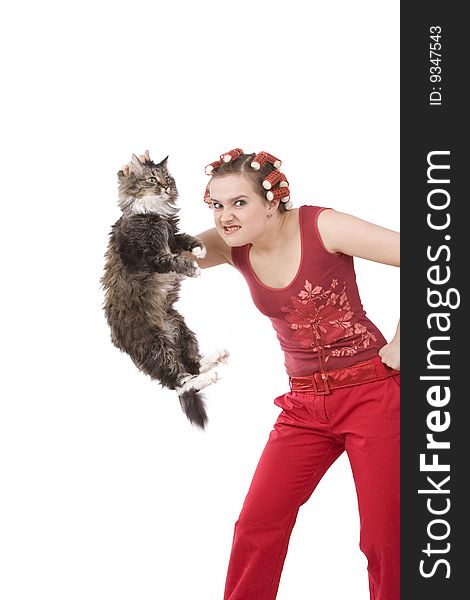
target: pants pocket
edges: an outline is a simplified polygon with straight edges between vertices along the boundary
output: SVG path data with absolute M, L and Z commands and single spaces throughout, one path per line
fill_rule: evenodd
M 293 392 L 289 391 L 279 396 L 274 399 L 274 404 L 285 410 L 302 407 L 304 404 L 301 394 L 297 392 Z

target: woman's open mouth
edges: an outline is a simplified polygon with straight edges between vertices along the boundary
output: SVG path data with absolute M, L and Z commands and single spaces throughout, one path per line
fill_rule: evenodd
M 240 228 L 241 227 L 237 225 L 235 226 L 228 226 L 230 227 L 225 226 L 223 227 L 224 233 L 228 235 L 233 233 L 239 230 Z

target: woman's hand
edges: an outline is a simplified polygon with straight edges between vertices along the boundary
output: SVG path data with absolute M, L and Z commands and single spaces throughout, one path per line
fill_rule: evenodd
M 394 369 L 400 370 L 400 344 L 399 340 L 394 340 L 382 347 L 379 351 L 379 355 L 382 359 L 382 362 Z
M 384 346 L 379 350 L 379 355 L 382 359 L 382 362 L 394 369 L 400 370 L 400 321 L 398 323 L 395 335 L 392 341 Z
M 133 172 L 132 166 L 132 162 L 122 166 L 121 169 L 126 177 L 131 172 Z M 139 155 L 139 161 L 143 163 L 147 160 L 151 160 L 149 154 L 149 150 L 145 150 L 144 155 Z

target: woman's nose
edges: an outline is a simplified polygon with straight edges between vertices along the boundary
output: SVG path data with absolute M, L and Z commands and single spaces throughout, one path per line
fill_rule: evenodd
M 231 207 L 227 207 L 225 208 L 224 208 L 220 216 L 220 221 L 223 222 L 229 222 L 233 220 L 233 215 Z

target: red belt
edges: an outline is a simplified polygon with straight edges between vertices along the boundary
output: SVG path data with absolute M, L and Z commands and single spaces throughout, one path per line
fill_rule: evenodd
M 370 360 L 358 363 L 349 367 L 323 372 L 319 371 L 307 376 L 295 377 L 289 377 L 291 391 L 312 391 L 318 394 L 326 394 L 330 393 L 331 389 L 352 386 L 358 384 L 386 378 L 395 375 L 400 374 L 400 371 L 391 368 L 384 364 L 379 355 Z

